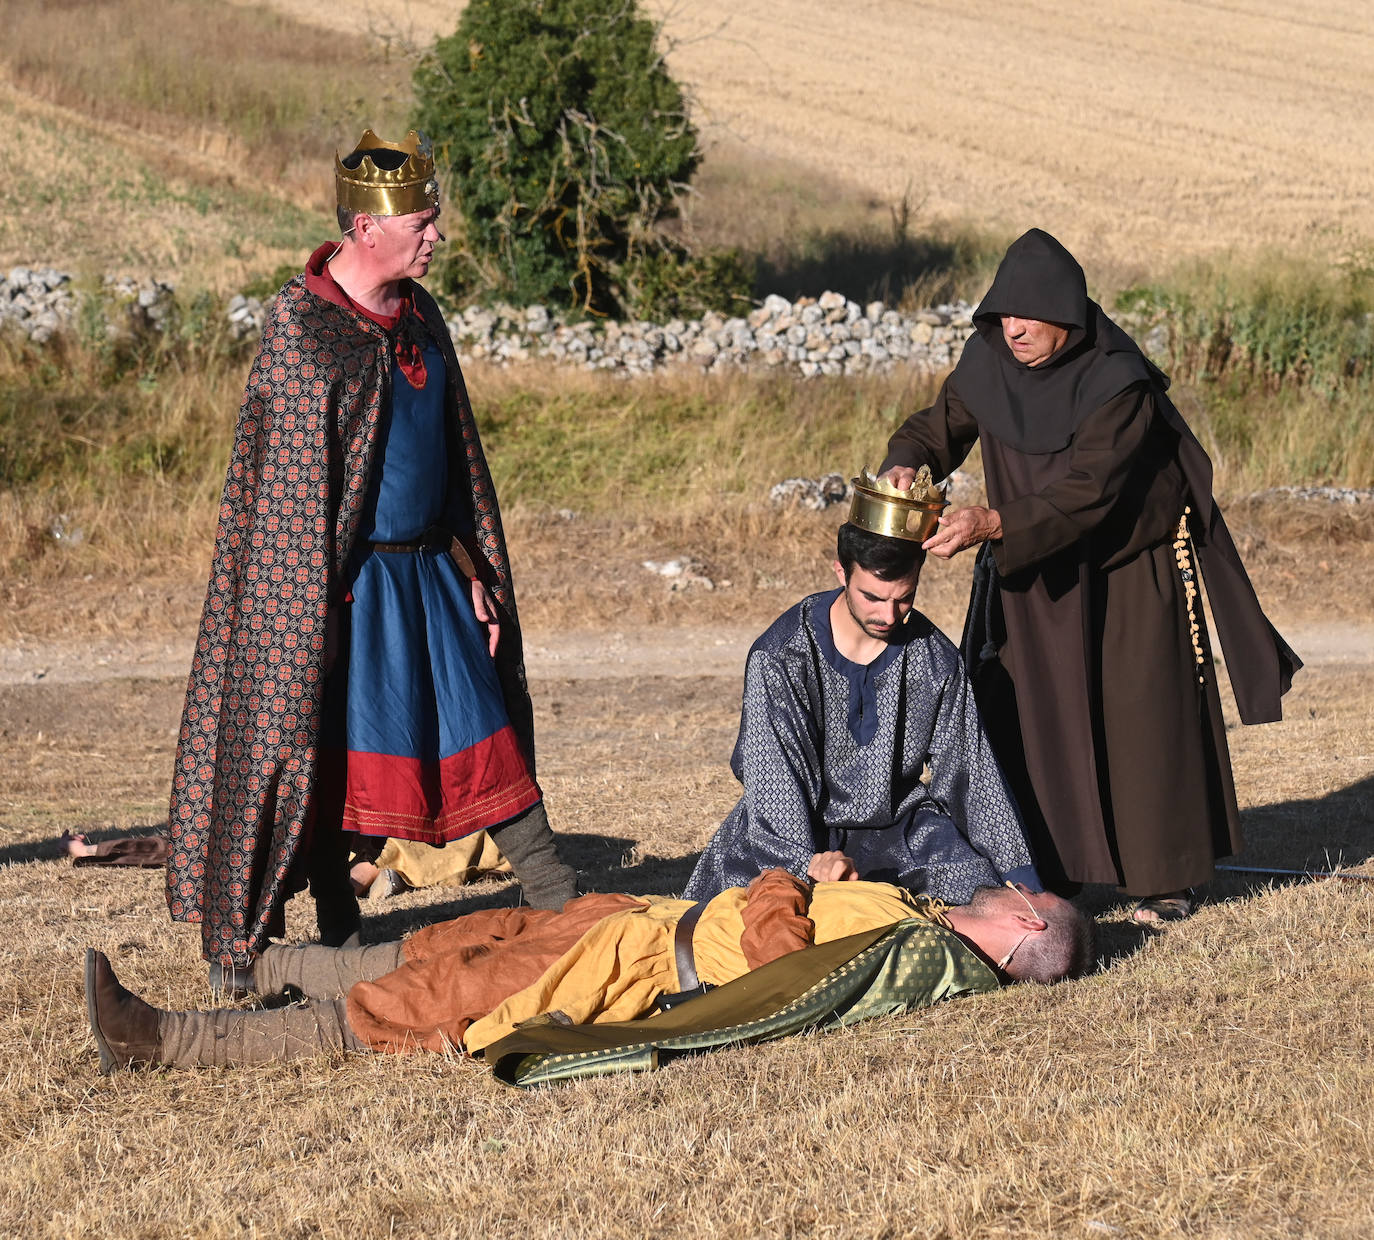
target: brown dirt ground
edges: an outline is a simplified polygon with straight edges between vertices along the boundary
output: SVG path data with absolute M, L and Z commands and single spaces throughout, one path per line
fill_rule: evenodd
M 687 876 L 682 859 L 700 845 L 736 795 L 727 764 L 737 718 L 743 664 L 749 645 L 777 612 L 803 593 L 830 585 L 823 562 L 752 591 L 671 591 L 626 554 L 608 565 L 592 599 L 578 597 L 574 627 L 559 622 L 568 606 L 565 587 L 539 571 L 525 575 L 526 659 L 540 721 L 541 772 L 562 829 L 586 839 L 598 869 L 646 849 L 668 869 L 642 873 L 644 889 L 678 886 Z M 152 581 L 117 585 L 94 582 L 10 588 L 0 654 L 0 831 L 35 842 L 67 826 L 98 832 L 156 823 L 161 815 L 201 594 L 199 584 Z M 1320 719 L 1343 720 L 1339 750 L 1322 760 L 1348 768 L 1351 784 L 1374 769 L 1374 627 L 1367 614 L 1369 566 L 1338 590 L 1340 565 L 1370 560 L 1369 543 L 1310 545 L 1300 572 L 1262 536 L 1241 533 L 1271 616 L 1309 665 L 1298 680 L 1282 726 L 1233 730 L 1242 801 L 1257 806 L 1273 796 L 1272 777 L 1248 787 L 1244 771 L 1283 757 L 1288 734 L 1320 732 Z M 922 585 L 922 608 L 949 634 L 959 633 L 969 565 L 964 557 L 950 565 L 931 563 Z M 1284 792 L 1307 794 L 1312 771 L 1285 763 Z M 546 546 L 528 558 L 553 563 L 571 551 Z M 1354 841 L 1322 840 L 1312 845 L 1345 851 Z M 1308 849 L 1288 860 L 1307 865 L 1316 854 Z M 1334 765 L 1320 778 L 1336 780 Z

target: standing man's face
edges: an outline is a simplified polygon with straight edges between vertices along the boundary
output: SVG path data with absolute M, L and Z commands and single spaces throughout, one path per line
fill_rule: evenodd
M 1001 315 L 1001 321 L 1004 339 L 1016 360 L 1033 367 L 1050 359 L 1067 341 L 1069 328 L 1054 323 L 1009 315 Z
M 899 630 L 912 610 L 920 573 L 919 566 L 910 576 L 890 581 L 884 580 L 856 564 L 846 580 L 842 564 L 835 560 L 834 567 L 843 590 L 844 599 L 851 616 L 868 637 L 888 642 Z
M 429 208 L 423 211 L 397 216 L 372 216 L 373 255 L 378 267 L 386 279 L 399 280 L 404 278 L 419 279 L 427 273 L 436 243 L 444 239 L 438 227 L 439 208 Z

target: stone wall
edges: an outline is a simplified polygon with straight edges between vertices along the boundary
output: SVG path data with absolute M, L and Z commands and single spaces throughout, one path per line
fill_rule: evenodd
M 78 291 L 71 275 L 51 267 L 38 268 L 14 267 L 0 281 L 0 328 L 14 328 L 40 345 L 75 325 L 84 298 L 95 296 L 108 336 L 131 330 L 160 330 L 175 301 L 174 285 L 164 281 L 136 281 L 129 277 L 104 276 L 97 291 Z
M 956 362 L 972 329 L 970 305 L 960 302 L 904 313 L 875 301 L 862 306 L 836 292 L 792 302 L 772 294 L 744 318 L 713 314 L 661 324 L 591 320 L 566 323 L 543 307 L 471 306 L 449 317 L 448 324 L 461 358 L 505 366 L 540 359 L 588 370 L 647 373 L 669 366 L 685 366 L 704 371 L 749 368 L 793 371 L 804 376 L 857 374 L 908 366 L 932 373 L 947 369 Z M 70 275 L 52 268 L 15 267 L 0 282 L 0 326 L 12 326 L 39 344 L 74 326 L 86 291 L 78 291 Z M 157 331 L 175 299 L 170 283 L 107 277 L 98 291 L 99 307 L 112 335 L 133 326 Z M 256 338 L 269 310 L 262 301 L 239 294 L 228 300 L 223 314 L 235 339 Z
M 957 360 L 972 329 L 970 305 L 961 301 L 905 314 L 876 301 L 864 306 L 830 291 L 817 298 L 801 298 L 794 302 L 772 294 L 745 318 L 709 313 L 698 319 L 655 324 L 637 322 L 559 323 L 542 307 L 469 307 L 448 322 L 460 355 L 506 365 L 541 357 L 586 369 L 645 373 L 670 365 L 685 365 L 707 371 L 735 368 L 791 369 L 805 376 L 855 374 L 908 365 L 927 371 L 946 370 Z

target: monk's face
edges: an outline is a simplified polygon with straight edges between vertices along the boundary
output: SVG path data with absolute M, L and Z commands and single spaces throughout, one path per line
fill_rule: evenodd
M 919 578 L 919 567 L 908 577 L 887 581 L 855 563 L 846 580 L 842 566 L 837 560 L 834 566 L 842 586 L 846 604 L 851 616 L 867 636 L 889 642 L 898 632 L 912 610 Z
M 1001 321 L 1004 338 L 1014 358 L 1028 366 L 1034 367 L 1050 359 L 1067 342 L 1069 327 L 1050 322 L 1002 314 Z

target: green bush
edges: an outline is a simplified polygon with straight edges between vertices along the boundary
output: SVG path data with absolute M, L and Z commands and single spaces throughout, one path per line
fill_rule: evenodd
M 1116 298 L 1115 309 L 1127 317 L 1137 338 L 1143 338 L 1151 324 L 1166 326 L 1164 356 L 1156 359 L 1181 382 L 1209 384 L 1223 383 L 1267 391 L 1302 390 L 1329 397 L 1345 387 L 1367 385 L 1374 372 L 1374 281 L 1368 272 L 1334 272 L 1295 260 L 1270 257 L 1251 270 L 1215 269 L 1205 264 L 1166 283 L 1124 289 Z
M 442 273 L 450 293 L 502 296 L 519 304 L 544 303 L 604 314 L 635 310 L 624 271 L 665 246 L 654 225 L 675 213 L 678 195 L 698 167 L 700 156 L 682 90 L 669 76 L 655 45 L 655 27 L 640 16 L 635 0 L 471 0 L 452 35 L 440 40 L 415 72 L 416 124 L 434 139 L 439 165 L 446 170 L 464 224 L 463 253 Z
M 755 265 L 735 250 L 693 256 L 677 246 L 665 246 L 635 255 L 620 266 L 613 290 L 618 300 L 640 320 L 662 323 L 675 318 L 695 318 L 710 310 L 730 315 L 745 315 L 751 307 L 749 291 L 753 283 Z

